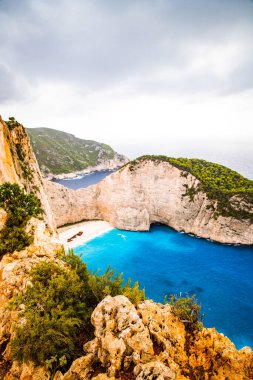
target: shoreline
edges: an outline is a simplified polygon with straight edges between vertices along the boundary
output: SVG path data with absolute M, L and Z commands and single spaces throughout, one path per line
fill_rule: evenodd
M 43 178 L 50 181 L 55 180 L 76 179 L 78 179 L 78 177 L 83 177 L 83 176 L 97 172 L 104 171 L 111 171 L 113 172 L 118 170 L 129 161 L 124 162 L 120 163 L 120 165 L 106 165 L 102 164 L 95 166 L 91 167 L 91 166 L 81 170 L 68 173 L 56 174 L 51 173 L 47 175 L 43 176 Z
M 58 227 L 58 233 L 60 242 L 64 247 L 66 249 L 70 249 L 76 247 L 85 243 L 113 229 L 113 228 L 108 222 L 100 220 L 95 220 L 91 221 L 85 221 L 77 223 L 68 226 Z M 72 238 L 72 241 L 68 241 L 68 240 Z

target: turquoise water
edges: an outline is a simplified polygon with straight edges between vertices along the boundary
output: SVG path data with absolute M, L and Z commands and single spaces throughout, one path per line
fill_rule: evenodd
M 253 347 L 253 247 L 228 246 L 214 243 L 176 232 L 172 229 L 161 225 L 154 225 L 149 232 L 134 232 L 113 230 L 88 242 L 82 246 L 75 248 L 75 252 L 81 255 L 91 271 L 100 268 L 102 274 L 109 264 L 119 272 L 123 272 L 126 280 L 129 276 L 134 281 L 139 281 L 140 285 L 145 288 L 147 296 L 157 301 L 163 301 L 164 295 L 184 293 L 195 294 L 202 305 L 202 310 L 205 314 L 204 323 L 206 327 L 213 327 L 226 335 L 240 348 L 246 345 Z

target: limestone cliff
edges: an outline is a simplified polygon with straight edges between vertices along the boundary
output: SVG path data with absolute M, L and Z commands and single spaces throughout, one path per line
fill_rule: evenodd
M 43 184 L 40 171 L 34 154 L 30 144 L 29 138 L 23 126 L 15 121 L 10 129 L 0 116 L 0 185 L 5 182 L 17 183 L 24 188 L 26 192 L 32 192 L 36 194 L 41 201 L 44 212 L 43 216 L 48 228 L 51 233 L 55 233 L 56 231 L 54 220 L 48 201 Z M 0 214 L 0 226 L 1 224 L 1 212 Z
M 133 170 L 130 164 L 107 177 L 100 183 L 87 188 L 74 191 L 53 183 L 45 182 L 45 184 L 57 225 L 58 226 L 83 220 L 100 219 L 106 220 L 115 227 L 124 230 L 148 230 L 151 224 L 157 222 L 165 224 L 177 230 L 223 243 L 236 244 L 253 244 L 253 225 L 251 219 L 220 215 L 217 211 L 217 200 L 209 198 L 204 191 L 197 191 L 200 181 L 190 173 L 186 173 L 168 162 L 150 160 L 146 159 L 139 163 Z M 238 195 L 237 206 L 253 215 L 253 204 L 241 201 Z M 185 189 L 189 189 L 194 193 L 194 197 L 187 193 Z
M 113 298 L 108 296 L 95 309 L 92 316 L 92 323 L 95 328 L 95 339 L 84 346 L 86 355 L 74 361 L 68 372 L 63 375 L 59 372 L 55 375 L 54 380 L 91 379 L 95 380 L 132 379 L 142 380 L 147 379 L 188 380 L 207 380 L 211 379 L 222 380 L 247 380 L 252 379 L 253 371 L 253 354 L 250 347 L 237 351 L 234 345 L 225 337 L 214 329 L 203 329 L 191 334 L 187 332 L 184 324 L 174 315 L 170 305 L 161 305 L 148 300 L 135 307 L 125 296 L 117 296 Z

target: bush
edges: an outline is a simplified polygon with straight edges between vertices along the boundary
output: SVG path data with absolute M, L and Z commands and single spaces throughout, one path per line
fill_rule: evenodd
M 109 267 L 108 267 L 106 271 L 103 275 L 99 276 L 99 272 L 89 274 L 88 284 L 94 297 L 94 302 L 99 303 L 105 296 L 109 295 L 114 296 L 119 295 L 123 295 L 129 298 L 132 303 L 137 304 L 145 299 L 145 294 L 144 290 L 140 290 L 138 282 L 131 286 L 131 279 L 129 279 L 124 285 L 123 274 L 121 273 L 115 276 L 115 271 Z
M 6 123 L 6 124 L 10 130 L 14 129 L 16 127 L 22 125 L 17 121 L 16 121 L 14 117 L 9 117 L 9 120 L 4 122 Z
M 68 255 L 63 255 L 63 260 L 66 264 L 67 268 L 60 268 L 55 262 L 42 262 L 33 268 L 30 273 L 32 286 L 28 286 L 24 294 L 17 296 L 10 306 L 17 309 L 22 303 L 25 307 L 19 316 L 22 324 L 16 328 L 14 337 L 11 343 L 12 356 L 15 361 L 26 362 L 31 361 L 42 365 L 46 363 L 52 373 L 61 366 L 64 370 L 76 358 L 82 355 L 84 343 L 93 337 L 93 328 L 90 321 L 91 314 L 98 303 L 108 294 L 112 295 L 123 294 L 127 296 L 134 302 L 138 302 L 144 300 L 144 291 L 140 290 L 137 282 L 132 288 L 130 279 L 124 286 L 122 275 L 114 276 L 114 272 L 109 268 L 103 276 L 89 273 L 86 266 L 79 257 L 70 251 Z
M 93 308 L 108 295 L 114 296 L 119 295 L 124 295 L 129 298 L 132 303 L 137 304 L 145 299 L 145 292 L 139 288 L 138 281 L 131 286 L 131 278 L 124 284 L 123 275 L 122 273 L 115 275 L 115 271 L 109 267 L 108 268 L 103 275 L 99 275 L 99 272 L 94 273 L 90 273 L 80 257 L 74 254 L 73 250 L 69 250 L 69 253 L 62 258 L 68 265 L 77 272 L 80 278 L 83 282 L 85 286 L 86 290 L 86 304 Z
M 201 306 L 198 302 L 195 295 L 183 297 L 182 296 L 178 297 L 176 295 L 172 295 L 168 303 L 171 305 L 174 313 L 179 319 L 180 321 L 184 323 L 187 331 L 192 332 L 196 330 L 200 330 L 203 326 L 202 322 L 204 315 L 200 315 Z
M 7 221 L 5 226 L 0 232 L 0 258 L 3 254 L 17 250 L 21 250 L 32 243 L 33 237 L 31 233 L 27 234 L 25 230 L 27 223 L 32 216 L 37 216 L 42 213 L 40 201 L 34 194 L 27 194 L 16 184 L 5 183 L 0 186 L 0 205 L 7 213 Z
M 30 272 L 31 280 L 33 285 L 27 287 L 26 292 L 15 299 L 13 305 L 25 304 L 25 310 L 20 314 L 20 318 L 24 318 L 26 322 L 16 328 L 15 336 L 11 343 L 11 347 L 13 359 L 26 362 L 31 360 L 37 364 L 44 364 L 46 360 L 50 360 L 54 357 L 61 358 L 64 356 L 68 362 L 80 354 L 82 342 L 82 334 L 83 326 L 88 315 L 84 301 L 84 292 L 83 285 L 79 277 L 75 271 L 61 268 L 53 262 L 42 262 L 35 267 Z

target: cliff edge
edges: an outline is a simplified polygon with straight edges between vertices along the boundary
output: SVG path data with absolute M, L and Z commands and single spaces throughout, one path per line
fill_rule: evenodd
M 34 193 L 40 200 L 44 211 L 43 216 L 49 231 L 54 234 L 56 233 L 56 228 L 53 215 L 50 207 L 43 183 L 39 167 L 36 159 L 30 144 L 30 140 L 23 126 L 15 120 L 11 121 L 8 126 L 0 116 L 0 185 L 6 182 L 12 183 L 16 183 L 24 189 L 26 193 Z
M 253 244 L 253 181 L 245 179 L 237 173 L 221 166 L 201 160 L 195 160 L 200 173 L 207 169 L 208 176 L 212 175 L 215 181 L 218 181 L 219 177 L 215 172 L 210 174 L 210 167 L 225 171 L 225 176 L 220 174 L 220 180 L 224 177 L 224 182 L 230 179 L 229 186 L 237 186 L 236 190 L 219 190 L 217 183 L 212 187 L 185 166 L 178 164 L 178 160 L 161 157 L 143 157 L 126 165 L 97 184 L 84 189 L 72 190 L 51 182 L 45 182 L 48 196 L 58 226 L 85 220 L 100 219 L 108 221 L 111 225 L 119 229 L 125 230 L 142 231 L 149 230 L 151 224 L 159 222 L 175 229 L 204 238 L 227 244 L 242 244 L 249 245 Z M 249 190 L 243 192 L 241 182 L 248 186 Z M 233 178 L 238 178 L 237 182 Z M 228 186 L 226 182 L 224 186 Z
M 163 305 L 147 300 L 135 306 L 124 296 L 112 297 L 108 296 L 97 306 L 92 315 L 92 323 L 95 329 L 95 339 L 85 344 L 84 349 L 86 355 L 75 360 L 68 371 L 63 375 L 60 371 L 55 375 L 54 380 L 92 379 L 97 380 L 132 379 L 143 380 L 153 379 L 166 380 L 207 380 L 211 379 L 222 380 L 226 379 L 233 380 L 250 380 L 253 373 L 253 357 L 251 349 L 247 347 L 237 351 L 229 339 L 220 334 L 214 329 L 203 329 L 192 334 L 188 332 L 183 322 L 174 314 L 170 305 Z

